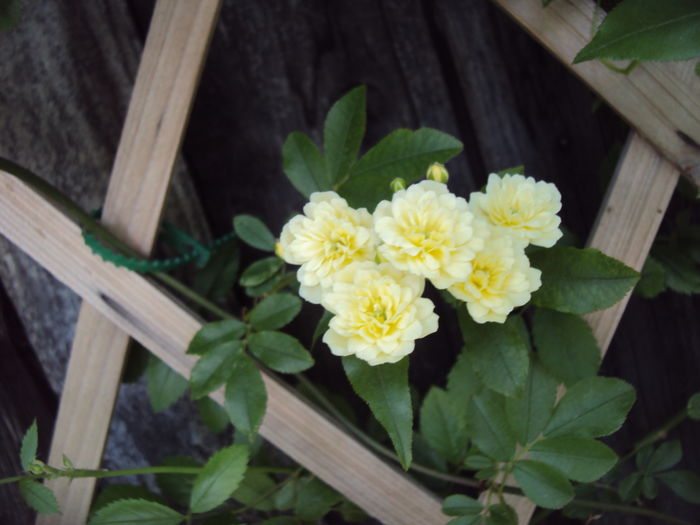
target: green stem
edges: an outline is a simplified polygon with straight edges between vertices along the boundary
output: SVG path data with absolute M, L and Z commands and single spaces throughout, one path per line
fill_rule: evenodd
M 621 73 L 622 74 L 627 75 L 633 71 L 640 63 L 639 61 L 633 60 L 629 63 L 627 67 L 623 68 L 616 66 L 612 63 L 607 60 L 601 58 L 600 61 L 604 66 L 613 71 L 617 73 Z
M 5 484 L 7 484 L 17 482 L 29 476 L 13 476 L 15 477 L 3 478 L 5 479 L 0 479 L 0 485 Z
M 666 437 L 669 431 L 684 421 L 687 416 L 687 411 L 685 407 L 668 420 L 657 429 L 653 431 L 640 440 L 635 443 L 633 449 L 627 454 L 620 459 L 619 463 L 622 463 L 633 457 L 637 452 L 646 446 Z
M 196 304 L 216 315 L 224 319 L 232 319 L 235 317 L 194 291 L 166 273 L 160 272 L 156 272 L 151 274 L 156 278 Z
M 568 504 L 576 507 L 635 515 L 643 516 L 660 520 L 667 523 L 682 525 L 694 525 L 682 519 L 667 515 L 650 509 L 639 507 L 634 507 L 626 505 L 578 499 L 574 499 Z

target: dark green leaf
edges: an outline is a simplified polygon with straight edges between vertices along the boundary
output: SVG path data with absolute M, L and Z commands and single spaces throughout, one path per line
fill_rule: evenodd
M 36 458 L 38 443 L 38 429 L 36 420 L 34 420 L 24 435 L 22 439 L 20 451 L 20 461 L 21 467 L 24 471 L 28 471 L 31 463 Z
M 232 445 L 217 452 L 207 461 L 199 475 L 195 478 L 190 500 L 190 509 L 196 513 L 209 511 L 226 501 L 237 488 L 242 479 L 245 472 L 249 454 L 248 446 L 240 445 Z
M 424 399 L 420 412 L 420 422 L 421 434 L 430 447 L 452 464 L 459 464 L 466 454 L 468 438 L 466 432 L 466 423 L 463 405 L 456 404 L 446 391 L 436 387 L 432 387 Z
M 246 329 L 245 325 L 240 321 L 236 319 L 228 319 L 220 321 L 207 323 L 200 328 L 189 344 L 187 351 L 188 354 L 202 355 L 223 345 L 229 344 L 233 340 L 241 339 L 245 335 Z
M 639 472 L 634 472 L 625 478 L 619 485 L 619 494 L 623 501 L 628 502 L 636 499 L 640 496 L 642 489 L 642 483 L 643 475 Z
M 263 296 L 275 290 L 286 277 L 288 274 L 283 271 L 274 275 L 270 278 L 258 285 L 245 287 L 245 292 L 248 297 L 253 297 L 255 298 Z
M 543 7 L 547 7 L 553 0 L 542 0 L 542 3 Z
M 296 373 L 307 369 L 313 366 L 314 362 L 313 358 L 297 339 L 291 336 L 280 332 L 270 331 L 263 331 L 252 335 L 249 344 L 250 351 L 267 366 L 278 372 L 285 373 Z
M 250 313 L 250 320 L 252 327 L 256 330 L 275 330 L 284 326 L 293 320 L 301 310 L 302 302 L 297 296 L 286 293 L 280 293 L 268 297 L 261 301 Z
M 473 454 L 475 455 L 470 455 L 465 459 L 464 464 L 465 467 L 472 470 L 477 470 L 489 468 L 493 466 L 494 462 L 492 458 L 478 454 Z
M 137 381 L 146 372 L 151 353 L 141 345 L 132 340 L 128 350 L 121 380 L 124 383 L 132 383 Z
M 513 473 L 516 480 L 526 496 L 536 504 L 545 508 L 558 509 L 567 504 L 574 496 L 573 488 L 565 476 L 555 469 L 544 463 L 530 460 L 522 460 L 515 463 Z
M 157 485 L 164 496 L 181 506 L 185 507 L 189 505 L 190 498 L 196 474 L 184 474 L 160 473 L 155 475 Z M 190 457 L 186 456 L 173 456 L 167 458 L 161 462 L 160 466 L 181 467 L 200 468 L 201 464 Z
M 60 508 L 52 491 L 40 483 L 30 479 L 22 478 L 18 483 L 20 493 L 25 502 L 33 509 L 40 514 L 61 514 Z
M 491 390 L 485 390 L 471 398 L 467 415 L 467 433 L 475 444 L 482 452 L 499 461 L 509 461 L 515 452 L 516 440 L 506 418 L 505 403 L 505 397 Z
M 418 180 L 424 176 L 429 165 L 435 162 L 444 163 L 462 150 L 462 144 L 456 138 L 436 130 L 428 128 L 422 128 L 414 132 L 406 129 L 398 129 L 388 135 L 372 148 L 351 168 L 349 180 L 339 188 L 339 192 L 354 208 L 365 207 L 372 211 L 379 201 L 391 198 L 390 182 L 397 177 L 401 177 L 409 184 Z
M 482 520 L 482 516 L 476 515 L 470 515 L 472 516 L 466 515 L 468 516 L 461 516 L 453 518 L 446 524 L 449 525 L 480 525 L 485 522 Z
M 591 42 L 580 51 L 574 59 L 574 63 L 603 58 L 618 60 L 666 61 L 686 60 L 700 56 L 700 6 L 696 0 L 678 0 L 663 2 L 656 0 L 627 0 L 622 2 L 607 15 Z
M 188 383 L 184 378 L 174 371 L 167 365 L 155 356 L 151 356 L 146 370 L 148 395 L 152 407 L 155 412 L 159 412 L 166 409 L 181 397 L 187 389 Z
M 646 466 L 646 471 L 650 473 L 654 473 L 669 469 L 677 464 L 682 458 L 682 450 L 680 440 L 673 440 L 662 443 L 652 454 Z
M 333 105 L 326 118 L 324 125 L 324 155 L 329 179 L 334 186 L 346 177 L 351 166 L 355 162 L 364 136 L 366 119 L 365 100 L 365 94 L 366 90 L 364 86 L 359 86 L 346 94 Z
M 323 313 L 317 324 L 312 337 L 311 349 L 313 349 L 318 341 L 328 329 L 329 323 L 333 316 L 334 315 L 326 310 L 323 310 Z
M 277 257 L 269 257 L 257 261 L 253 263 L 244 270 L 239 280 L 240 285 L 246 287 L 254 287 L 260 285 L 271 278 L 283 268 L 284 262 Z
M 104 487 L 97 496 L 92 506 L 93 513 L 115 501 L 126 499 L 139 499 L 149 501 L 161 502 L 160 497 L 141 485 L 117 484 L 112 484 Z
M 568 390 L 556 407 L 553 415 L 543 433 L 548 437 L 575 435 L 583 437 L 597 437 L 609 435 L 620 428 L 635 399 L 635 391 L 633 387 L 620 379 L 600 377 L 584 378 Z
M 700 504 L 700 477 L 692 471 L 673 471 L 659 474 L 656 477 L 665 484 L 677 495 L 684 500 L 696 504 Z
M 665 280 L 666 278 L 664 268 L 657 260 L 650 256 L 648 256 L 642 269 L 640 279 L 633 291 L 638 295 L 645 298 L 653 298 L 666 290 Z
M 691 396 L 687 404 L 687 414 L 690 419 L 696 420 L 700 420 L 700 391 Z
M 518 165 L 516 166 L 507 168 L 497 171 L 496 174 L 500 177 L 507 175 L 513 175 L 517 174 L 524 175 L 525 171 L 525 165 Z
M 5 31 L 11 29 L 19 22 L 23 6 L 22 0 L 0 0 L 0 31 Z
M 289 180 L 296 189 L 308 198 L 312 192 L 323 191 L 332 189 L 333 184 L 327 170 L 325 161 L 317 147 L 308 136 L 300 132 L 293 132 L 287 138 L 283 146 L 283 170 Z
M 448 375 L 447 384 L 448 395 L 456 402 L 466 406 L 470 398 L 481 390 L 482 385 L 472 368 L 469 358 L 465 352 L 461 352 Z
M 315 477 L 302 480 L 295 505 L 295 512 L 297 516 L 303 520 L 317 522 L 330 511 L 333 506 L 343 500 L 343 497 L 336 491 Z
M 89 525 L 176 525 L 182 522 L 186 517 L 168 507 L 156 502 L 137 499 L 126 499 L 116 501 L 98 510 L 89 521 Z
M 653 449 L 651 445 L 646 445 L 638 451 L 635 457 L 635 461 L 637 468 L 641 471 L 645 471 L 653 453 Z
M 645 475 L 642 479 L 642 492 L 645 498 L 652 499 L 656 498 L 658 489 L 658 485 L 655 479 L 650 475 Z
M 241 503 L 255 509 L 263 511 L 269 511 L 273 509 L 273 501 L 272 496 L 277 483 L 269 475 L 254 468 L 249 468 L 240 484 L 236 490 L 232 495 L 232 498 Z M 266 493 L 270 496 L 262 498 Z
M 274 509 L 281 511 L 291 510 L 292 509 L 299 490 L 299 480 L 295 478 L 288 481 L 285 485 L 275 492 L 273 496 Z
M 341 503 L 338 508 L 339 511 L 343 520 L 350 523 L 354 523 L 367 520 L 367 514 L 353 503 L 347 500 Z
M 233 239 L 228 242 L 213 252 L 206 266 L 198 271 L 195 275 L 193 281 L 193 289 L 199 294 L 211 299 L 216 302 L 223 302 L 235 283 L 240 263 L 240 250 L 237 242 Z
M 591 482 L 597 480 L 609 471 L 617 462 L 617 456 L 609 447 L 598 441 L 586 438 L 568 437 L 557 437 L 538 441 L 531 449 L 530 453 L 533 458 L 554 467 L 570 479 L 582 482 Z
M 518 525 L 518 518 L 517 514 L 513 508 L 506 504 L 498 504 L 488 507 L 489 517 L 487 520 L 487 525 Z
M 459 494 L 453 494 L 444 499 L 442 507 L 444 513 L 449 516 L 455 516 L 476 515 L 480 514 L 483 509 L 483 505 L 478 501 L 465 495 Z
M 589 324 L 578 315 L 558 312 L 553 310 L 537 308 L 533 320 L 533 339 L 542 363 L 547 370 L 566 385 L 571 386 L 582 378 L 596 375 L 600 364 L 601 352 Z
M 413 413 L 408 384 L 408 359 L 403 359 L 397 363 L 372 366 L 354 356 L 342 357 L 344 370 L 354 390 L 368 405 L 374 416 L 386 430 L 392 442 L 404 469 L 408 469 L 412 459 L 412 435 Z
M 197 410 L 201 419 L 211 432 L 217 434 L 226 429 L 229 423 L 229 418 L 225 410 L 217 403 L 208 397 L 204 397 L 196 401 Z
M 556 246 L 552 248 L 537 251 L 530 256 L 531 264 L 542 271 L 542 287 L 532 295 L 532 301 L 535 305 L 563 312 L 581 314 L 606 308 L 621 300 L 625 295 L 637 282 L 639 274 L 622 263 L 594 249 L 583 249 Z
M 654 247 L 654 256 L 664 268 L 667 286 L 677 293 L 688 294 L 695 294 L 700 293 L 700 273 L 694 261 L 690 255 L 680 250 L 673 247 Z
M 260 525 L 298 525 L 298 520 L 291 516 L 278 516 L 271 518 L 261 522 Z
M 267 395 L 260 371 L 252 359 L 243 354 L 232 366 L 231 374 L 226 386 L 224 406 L 229 418 L 237 429 L 247 435 L 251 441 L 259 428 L 266 409 Z
M 233 222 L 233 226 L 236 233 L 241 240 L 247 244 L 262 251 L 273 252 L 275 248 L 275 239 L 273 235 L 262 221 L 256 217 L 249 215 L 239 215 L 234 217 Z
M 192 369 L 190 380 L 190 384 L 193 398 L 198 399 L 205 396 L 226 382 L 230 376 L 234 363 L 241 357 L 243 350 L 242 342 L 238 340 L 233 340 L 228 342 L 220 344 L 214 348 L 209 349 L 206 353 L 199 358 Z

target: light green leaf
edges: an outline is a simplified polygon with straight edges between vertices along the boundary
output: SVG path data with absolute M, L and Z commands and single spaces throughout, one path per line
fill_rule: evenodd
M 344 370 L 354 390 L 368 405 L 373 415 L 386 430 L 399 457 L 402 466 L 405 470 L 410 466 L 412 458 L 412 433 L 413 415 L 411 399 L 408 384 L 408 359 L 403 359 L 397 363 L 372 366 L 354 356 L 342 357 Z
M 544 463 L 530 460 L 522 460 L 515 463 L 513 473 L 516 480 L 526 496 L 536 504 L 545 508 L 558 509 L 567 504 L 574 496 L 573 488 L 565 476 L 555 469 Z
M 212 433 L 217 434 L 226 429 L 229 423 L 229 418 L 225 410 L 217 403 L 208 397 L 204 397 L 196 401 L 196 405 L 199 416 L 207 427 Z
M 689 399 L 687 406 L 687 414 L 690 419 L 695 420 L 700 420 L 700 392 L 699 392 L 692 395 Z
M 187 351 L 188 354 L 203 355 L 212 350 L 236 340 L 240 339 L 245 335 L 246 329 L 245 325 L 240 321 L 236 319 L 228 319 L 220 321 L 207 323 L 202 326 L 195 335 L 189 344 Z
M 148 363 L 146 371 L 147 383 L 147 389 L 149 400 L 154 412 L 161 412 L 178 400 L 186 391 L 188 383 L 184 378 L 155 356 L 151 356 Z
M 535 358 L 531 362 L 530 369 L 523 394 L 519 397 L 507 398 L 505 402 L 506 415 L 510 427 L 513 431 L 515 437 L 522 446 L 527 445 L 536 439 L 545 427 L 551 416 L 556 399 L 557 383 L 543 368 Z
M 22 0 L 0 0 L 0 31 L 5 31 L 14 27 L 20 20 L 23 7 L 23 4 Z
M 491 390 L 485 390 L 471 398 L 467 414 L 467 434 L 478 448 L 485 454 L 499 461 L 509 461 L 515 452 L 516 440 L 506 418 L 505 403 L 505 397 Z
M 281 270 L 285 262 L 277 257 L 269 257 L 257 261 L 253 263 L 244 270 L 239 280 L 239 285 L 246 287 L 254 287 L 260 285 L 272 277 Z
M 596 375 L 600 364 L 601 352 L 589 324 L 578 315 L 559 312 L 553 310 L 538 308 L 535 313 L 533 320 L 533 337 L 535 346 L 542 363 L 546 369 L 558 379 L 568 386 L 572 385 L 582 378 Z
M 581 482 L 591 482 L 597 480 L 609 471 L 616 463 L 618 459 L 616 453 L 601 442 L 587 438 L 569 437 L 556 437 L 541 440 L 534 444 L 530 451 L 531 456 L 536 460 L 554 467 L 570 479 Z
M 645 298 L 653 298 L 665 291 L 666 287 L 665 281 L 666 277 L 664 267 L 655 259 L 651 256 L 648 256 L 642 269 L 640 279 L 635 288 L 633 293 Z
M 168 507 L 156 502 L 137 499 L 125 499 L 116 501 L 98 510 L 89 521 L 89 525 L 176 525 L 182 522 L 186 517 Z
M 472 368 L 484 385 L 507 396 L 513 396 L 519 394 L 523 390 L 527 376 L 529 363 L 528 348 L 527 344 L 520 329 L 518 320 L 510 317 L 504 324 L 494 323 L 476 324 L 464 310 L 459 312 L 459 320 L 464 339 L 466 353 Z
M 464 350 L 458 357 L 455 363 L 448 374 L 447 385 L 448 395 L 456 402 L 466 406 L 470 398 L 481 390 L 482 385 L 472 368 L 469 358 Z
M 278 372 L 285 373 L 295 373 L 300 372 L 309 368 L 314 365 L 314 360 L 310 354 L 301 344 L 297 339 L 291 336 L 280 332 L 270 331 L 264 331 L 253 334 L 250 338 L 249 347 L 251 352 L 267 366 Z
M 216 302 L 222 302 L 231 291 L 236 279 L 240 264 L 240 250 L 237 242 L 233 239 L 213 252 L 207 264 L 196 273 L 193 279 L 193 289 L 199 294 Z
M 267 400 L 267 394 L 260 371 L 252 359 L 243 354 L 233 365 L 229 379 L 226 385 L 224 407 L 230 419 L 236 428 L 247 435 L 251 442 L 254 437 L 262 421 L 265 412 Z
M 675 471 L 667 472 L 656 475 L 656 478 L 664 483 L 677 495 L 684 500 L 696 504 L 700 504 L 700 477 L 692 471 Z
M 303 480 L 300 484 L 299 490 L 295 505 L 295 512 L 297 516 L 303 520 L 317 522 L 330 511 L 333 506 L 343 500 L 343 497 L 336 491 L 317 478 L 308 478 Z
M 196 475 L 196 473 L 190 474 L 157 473 L 155 476 L 158 487 L 163 495 L 174 502 L 184 507 L 189 505 L 192 489 Z M 186 456 L 173 456 L 167 458 L 160 463 L 161 466 L 201 468 L 201 464 L 190 457 Z
M 294 295 L 286 293 L 270 295 L 254 307 L 250 314 L 250 320 L 252 327 L 256 330 L 276 330 L 286 325 L 294 319 L 301 309 L 302 304 L 300 299 Z
M 364 136 L 366 119 L 365 100 L 365 94 L 366 90 L 364 86 L 359 86 L 346 94 L 333 105 L 326 118 L 324 126 L 324 154 L 328 176 L 334 186 L 346 177 L 351 166 L 355 162 Z
M 642 486 L 643 474 L 639 472 L 634 472 L 625 478 L 620 484 L 618 489 L 621 499 L 626 502 L 631 501 L 639 497 L 642 491 Z
M 654 473 L 669 469 L 677 464 L 682 458 L 682 450 L 680 440 L 672 440 L 663 443 L 653 452 L 643 469 L 645 472 Z
M 242 354 L 243 350 L 242 342 L 238 340 L 232 340 L 210 349 L 198 359 L 191 371 L 190 382 L 193 398 L 198 399 L 205 396 L 226 382 L 230 376 L 233 365 Z
M 36 458 L 38 443 L 38 431 L 36 419 L 35 419 L 30 426 L 24 435 L 21 443 L 20 454 L 20 463 L 23 470 L 28 471 L 31 463 Z
M 619 60 L 670 61 L 686 60 L 700 56 L 700 6 L 696 0 L 677 0 L 662 2 L 655 0 L 625 0 L 608 14 L 590 43 L 581 50 L 574 59 L 574 63 L 600 58 Z
M 467 449 L 467 441 L 465 413 L 462 405 L 455 404 L 447 392 L 437 387 L 432 387 L 424 399 L 420 412 L 420 427 L 422 436 L 430 447 L 452 464 L 458 464 L 464 459 Z
M 418 180 L 424 176 L 429 165 L 435 162 L 444 163 L 462 150 L 462 144 L 456 138 L 436 130 L 428 128 L 422 128 L 416 131 L 401 129 L 393 131 L 367 152 L 351 169 L 349 179 L 338 190 L 341 196 L 345 197 L 350 205 L 356 208 L 365 207 L 371 211 L 379 201 L 391 198 L 390 182 L 397 177 L 401 177 L 409 184 Z
M 598 437 L 609 435 L 620 428 L 635 400 L 635 390 L 631 385 L 619 379 L 600 377 L 589 377 L 581 380 L 568 390 L 556 407 L 553 415 L 544 431 L 546 437 L 565 436 Z
M 250 450 L 245 445 L 232 445 L 215 453 L 207 462 L 200 473 L 195 479 L 190 499 L 190 509 L 196 513 L 209 511 L 226 501 L 237 488 L 241 481 L 245 472 Z
M 444 513 L 449 516 L 470 516 L 479 515 L 483 509 L 483 505 L 479 501 L 462 494 L 455 494 L 449 496 L 443 500 L 442 507 Z
M 18 483 L 20 494 L 24 500 L 29 506 L 40 514 L 61 514 L 60 508 L 52 491 L 40 483 L 27 478 L 23 478 Z
M 259 218 L 249 215 L 236 215 L 233 220 L 233 226 L 236 233 L 241 240 L 247 244 L 262 251 L 274 252 L 275 246 L 275 239 L 273 235 L 264 223 Z
M 486 522 L 489 525 L 518 525 L 518 517 L 516 511 L 510 506 L 506 504 L 497 504 L 489 507 L 488 512 L 489 512 L 489 516 Z
M 269 511 L 273 509 L 273 502 L 272 495 L 277 484 L 275 480 L 267 474 L 252 467 L 246 471 L 243 479 L 237 489 L 232 495 L 232 499 L 237 501 L 252 508 L 263 511 Z M 261 499 L 266 493 L 270 496 Z
M 126 499 L 139 499 L 149 501 L 161 502 L 161 498 L 156 494 L 152 492 L 142 485 L 116 484 L 112 484 L 104 487 L 98 494 L 93 503 L 91 512 L 95 512 L 100 509 L 116 501 Z
M 296 189 L 308 198 L 313 192 L 331 190 L 333 185 L 326 167 L 325 161 L 318 148 L 307 135 L 300 132 L 292 132 L 287 138 L 282 148 L 283 162 L 283 170 L 289 180 Z

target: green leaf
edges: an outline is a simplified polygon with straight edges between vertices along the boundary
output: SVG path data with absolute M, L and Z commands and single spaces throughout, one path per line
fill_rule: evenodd
M 541 0 L 542 2 L 543 7 L 547 7 L 553 0 Z
M 343 500 L 343 497 L 336 491 L 317 478 L 307 478 L 301 482 L 299 491 L 295 505 L 295 512 L 300 519 L 317 522 L 330 511 L 333 506 Z
M 469 469 L 474 470 L 478 470 L 490 468 L 494 466 L 494 462 L 492 458 L 478 454 L 474 454 L 466 457 L 464 461 L 464 466 Z
M 309 197 L 313 192 L 331 190 L 333 185 L 332 181 L 327 170 L 325 161 L 317 147 L 308 136 L 300 132 L 292 132 L 285 141 L 282 151 L 284 172 L 291 183 L 304 197 Z
M 549 437 L 574 435 L 584 437 L 599 437 L 609 435 L 620 428 L 635 400 L 635 391 L 633 387 L 620 379 L 600 377 L 589 377 L 581 380 L 568 390 L 556 407 L 553 415 L 544 431 L 545 436 Z
M 52 491 L 40 483 L 30 479 L 24 478 L 18 481 L 19 490 L 22 497 L 29 506 L 40 514 L 61 514 L 60 508 Z
M 19 21 L 21 17 L 21 13 L 23 8 L 23 4 L 22 0 L 0 0 L 0 31 L 5 31 L 14 27 Z
M 474 444 L 485 454 L 499 461 L 509 461 L 515 452 L 516 440 L 506 418 L 505 403 L 505 397 L 490 390 L 485 390 L 471 398 L 467 415 L 467 435 L 471 437 Z
M 533 340 L 542 363 L 547 370 L 566 385 L 571 386 L 582 378 L 596 375 L 600 364 L 601 352 L 589 324 L 578 315 L 537 308 L 533 320 Z
M 199 294 L 216 302 L 223 302 L 226 297 L 232 289 L 235 283 L 240 264 L 240 250 L 237 242 L 232 239 L 216 250 L 212 253 L 207 264 L 196 273 L 193 279 L 193 289 Z
M 324 310 L 317 324 L 312 337 L 311 349 L 313 349 L 318 341 L 323 335 L 327 331 L 330 321 L 334 315 L 329 312 L 330 311 Z
M 281 511 L 292 510 L 299 488 L 299 480 L 295 478 L 291 480 L 278 490 L 277 490 L 273 496 L 274 509 Z
M 252 359 L 243 354 L 233 365 L 229 379 L 226 385 L 224 407 L 231 421 L 237 429 L 247 435 L 251 442 L 254 437 L 262 421 L 265 412 L 267 401 L 267 394 L 260 371 Z
M 618 459 L 616 453 L 601 442 L 587 438 L 569 437 L 557 437 L 540 440 L 530 450 L 531 457 L 555 468 L 570 479 L 581 482 L 591 482 L 600 478 L 610 470 L 616 463 Z
M 244 270 L 239 280 L 240 285 L 246 287 L 254 287 L 260 285 L 272 277 L 281 270 L 285 262 L 277 257 L 269 257 L 257 261 L 253 263 Z
M 513 396 L 521 392 L 524 387 L 528 372 L 529 360 L 527 343 L 524 339 L 517 318 L 509 318 L 504 324 L 494 323 L 477 324 L 473 321 L 465 310 L 459 312 L 460 325 L 464 337 L 465 349 L 471 366 L 479 379 L 488 387 L 507 396 Z
M 98 510 L 89 521 L 89 525 L 110 525 L 114 524 L 125 525 L 176 525 L 182 522 L 185 518 L 185 516 L 168 507 L 156 502 L 137 499 L 125 499 L 116 501 Z
M 259 285 L 253 286 L 245 287 L 245 294 L 249 297 L 257 298 L 270 293 L 283 281 L 288 274 L 283 271 L 277 273 Z
M 488 512 L 489 512 L 489 516 L 487 520 L 487 525 L 518 525 L 518 517 L 516 512 L 513 508 L 506 504 L 497 504 L 489 507 Z
M 291 336 L 280 332 L 270 331 L 264 331 L 253 334 L 250 338 L 249 345 L 250 351 L 268 367 L 278 372 L 285 373 L 295 373 L 300 372 L 309 368 L 314 365 L 314 360 L 310 354 L 301 344 L 297 339 Z
M 150 359 L 150 352 L 137 342 L 131 341 L 126 357 L 121 379 L 121 383 L 133 383 L 139 380 L 146 370 Z
M 116 501 L 126 499 L 139 499 L 149 501 L 161 502 L 159 496 L 141 485 L 117 484 L 112 484 L 104 487 L 99 493 L 92 506 L 92 513 Z
M 297 296 L 286 293 L 282 293 L 269 296 L 254 307 L 250 314 L 250 321 L 254 330 L 276 330 L 286 325 L 294 319 L 300 311 L 302 305 L 301 301 Z
M 184 507 L 188 506 L 196 474 L 183 474 L 159 473 L 155 475 L 157 484 L 162 494 L 174 502 Z M 161 466 L 201 468 L 201 464 L 190 457 L 186 456 L 173 456 L 167 458 L 160 463 Z
M 513 471 L 514 477 L 527 497 L 536 504 L 545 508 L 558 509 L 567 504 L 574 496 L 574 490 L 570 483 L 563 474 L 545 463 L 529 460 L 516 461 Z
M 543 368 L 536 359 L 533 358 L 523 394 L 519 397 L 505 399 L 505 405 L 507 420 L 518 442 L 523 446 L 529 444 L 537 438 L 545 427 L 551 416 L 556 399 L 557 383 Z
M 346 94 L 333 105 L 326 118 L 324 126 L 324 154 L 328 176 L 333 185 L 341 181 L 346 177 L 351 166 L 355 162 L 364 136 L 366 120 L 365 97 L 366 90 L 364 86 L 359 86 Z
M 198 399 L 205 396 L 226 382 L 230 376 L 233 365 L 237 359 L 239 359 L 243 351 L 243 346 L 241 341 L 236 340 L 221 344 L 215 348 L 211 349 L 199 358 L 192 369 L 190 379 L 190 384 L 193 398 Z
M 472 368 L 469 358 L 465 352 L 461 352 L 452 368 L 448 374 L 447 381 L 447 385 L 448 395 L 456 402 L 466 405 L 470 398 L 481 390 L 482 385 Z
M 269 511 L 273 509 L 273 501 L 272 497 L 277 484 L 275 480 L 267 474 L 253 468 L 249 468 L 246 472 L 243 479 L 238 487 L 231 497 L 241 503 L 257 510 L 265 511 Z M 261 499 L 266 493 L 270 496 Z
M 682 450 L 680 440 L 673 440 L 662 443 L 651 455 L 643 470 L 649 473 L 654 473 L 669 469 L 677 464 L 682 458 Z
M 700 504 L 700 477 L 693 472 L 680 470 L 658 474 L 656 477 L 665 484 L 677 495 L 684 500 L 696 504 Z
M 621 300 L 637 281 L 639 274 L 619 261 L 603 254 L 599 250 L 556 246 L 552 248 L 540 250 L 530 255 L 531 264 L 542 271 L 542 287 L 532 295 L 532 301 L 535 305 L 563 312 L 581 314 L 606 308 Z
M 420 423 L 421 433 L 428 445 L 449 462 L 453 464 L 459 464 L 464 459 L 467 449 L 466 421 L 463 406 L 455 403 L 446 391 L 436 387 L 432 387 L 426 396 L 420 410 Z
M 700 420 L 700 392 L 699 392 L 692 395 L 689 400 L 687 404 L 687 414 L 690 419 L 695 420 Z
M 408 359 L 403 359 L 397 363 L 372 366 L 353 356 L 342 357 L 344 370 L 354 390 L 368 405 L 373 415 L 386 430 L 399 457 L 402 466 L 405 470 L 410 466 L 412 458 L 412 435 L 413 413 L 411 399 L 408 384 Z
M 623 501 L 628 502 L 638 498 L 640 496 L 642 489 L 642 483 L 643 475 L 639 472 L 634 472 L 625 478 L 619 485 L 619 494 Z
M 201 419 L 210 431 L 215 434 L 218 434 L 227 428 L 229 422 L 229 418 L 225 410 L 217 403 L 208 397 L 204 397 L 196 401 L 197 410 Z
M 507 175 L 513 175 L 517 174 L 522 175 L 525 173 L 525 165 L 518 165 L 516 166 L 507 168 L 497 171 L 496 174 L 500 177 Z
M 642 492 L 646 498 L 651 499 L 656 498 L 658 490 L 658 485 L 655 479 L 650 475 L 646 475 L 642 477 Z
M 272 518 L 271 518 L 261 522 L 260 525 L 298 525 L 298 520 L 291 516 L 277 516 Z
M 422 128 L 414 132 L 407 129 L 398 129 L 388 135 L 366 153 L 351 169 L 349 179 L 339 187 L 339 192 L 354 208 L 365 207 L 371 211 L 379 201 L 391 198 L 390 182 L 397 177 L 401 177 L 409 184 L 418 180 L 424 176 L 429 165 L 435 162 L 444 163 L 462 150 L 462 144 L 454 137 L 431 128 Z
M 590 43 L 583 48 L 574 59 L 574 64 L 593 59 L 604 58 L 618 60 L 673 61 L 687 60 L 700 55 L 700 6 L 696 0 L 678 0 L 663 2 L 656 0 L 625 0 L 608 14 Z
M 240 321 L 236 319 L 228 319 L 205 324 L 201 327 L 190 342 L 187 351 L 188 354 L 203 355 L 212 350 L 236 340 L 240 339 L 245 335 L 246 329 L 245 325 Z
M 226 501 L 237 488 L 241 481 L 245 472 L 249 455 L 249 448 L 243 445 L 232 445 L 215 453 L 207 462 L 200 473 L 195 479 L 190 499 L 190 510 L 196 513 L 209 511 Z
M 442 509 L 445 514 L 449 516 L 472 516 L 479 515 L 483 509 L 483 505 L 478 501 L 465 495 L 459 494 L 454 494 L 445 498 L 442 504 Z
M 248 245 L 263 251 L 274 252 L 275 246 L 275 238 L 264 223 L 259 218 L 246 214 L 235 216 L 233 220 L 233 226 L 236 233 L 240 239 Z
M 665 278 L 666 279 L 664 268 L 657 260 L 650 256 L 648 256 L 642 269 L 640 279 L 633 292 L 642 297 L 650 299 L 655 297 L 666 290 Z
M 355 504 L 347 500 L 345 500 L 339 505 L 338 510 L 340 513 L 342 518 L 345 522 L 354 523 L 367 520 L 368 517 L 366 513 Z
M 700 273 L 694 261 L 690 255 L 678 249 L 664 246 L 664 247 L 654 247 L 654 256 L 664 268 L 667 286 L 677 293 L 688 294 L 695 294 L 700 293 Z
M 24 435 L 21 443 L 20 454 L 20 463 L 23 470 L 28 471 L 31 463 L 36 458 L 38 443 L 38 431 L 36 419 L 35 419 L 30 426 Z
M 154 412 L 161 412 L 178 400 L 183 395 L 187 388 L 188 383 L 184 378 L 155 356 L 151 356 L 146 370 L 147 384 L 147 390 L 150 403 Z

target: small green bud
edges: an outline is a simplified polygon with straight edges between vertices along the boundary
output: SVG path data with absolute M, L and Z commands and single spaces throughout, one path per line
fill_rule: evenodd
M 449 181 L 449 174 L 447 170 L 444 165 L 438 162 L 435 162 L 429 166 L 426 175 L 426 179 L 445 184 Z
M 70 459 L 64 454 L 62 458 L 64 467 L 69 470 L 73 470 L 74 469 L 74 465 Z
M 30 473 L 36 475 L 40 475 L 44 473 L 45 471 L 46 464 L 42 461 L 37 459 L 34 459 L 29 466 L 29 469 L 28 469 Z
M 275 242 L 274 249 L 275 254 L 278 258 L 283 259 L 284 254 L 284 250 L 279 240 Z
M 392 192 L 395 192 L 406 189 L 406 182 L 403 178 L 399 177 L 397 177 L 392 180 L 390 184 L 390 189 L 391 187 Z

